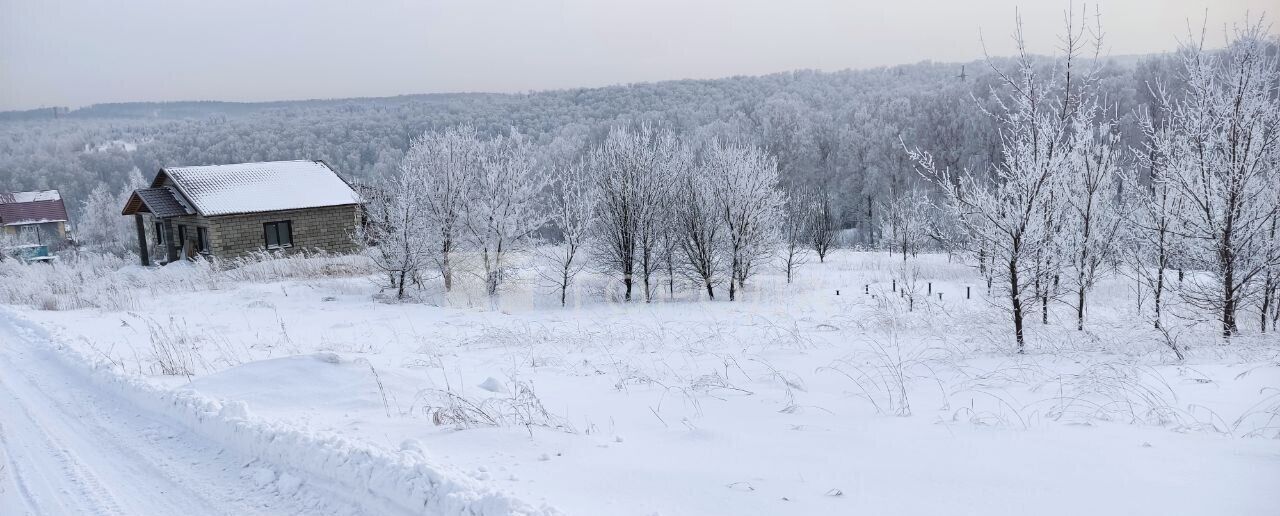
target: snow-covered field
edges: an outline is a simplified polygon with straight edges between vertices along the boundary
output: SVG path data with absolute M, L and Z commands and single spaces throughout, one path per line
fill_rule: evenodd
M 1065 305 L 1051 306 L 1050 324 L 1031 323 L 1028 354 L 1013 354 L 1010 326 L 974 270 L 935 254 L 904 261 L 885 254 L 840 251 L 823 263 L 806 263 L 792 285 L 770 271 L 750 283 L 744 300 L 711 302 L 663 289 L 651 304 L 605 302 L 603 278 L 585 278 L 566 309 L 534 280 L 513 285 L 495 307 L 468 285 L 449 295 L 429 291 L 416 303 L 385 303 L 372 279 L 342 267 L 274 282 L 268 273 L 162 287 L 112 287 L 113 308 L 42 309 L 83 306 L 49 299 L 4 309 L 47 330 L 63 353 L 99 363 L 95 376 L 158 400 L 157 411 L 176 404 L 258 432 L 259 442 L 196 417 L 191 422 L 212 439 L 242 440 L 227 446 L 275 465 L 259 488 L 287 495 L 310 482 L 352 487 L 367 479 L 373 492 L 405 508 L 413 495 L 392 496 L 405 477 L 379 478 L 377 467 L 417 468 L 425 487 L 471 500 L 434 508 L 488 513 L 555 509 L 570 514 L 1275 514 L 1280 496 L 1280 338 L 1254 335 L 1221 344 L 1211 326 L 1188 325 L 1177 334 L 1189 357 L 1180 364 L 1144 319 L 1126 280 L 1114 277 L 1096 289 L 1086 332 L 1074 331 L 1074 313 Z M 139 285 L 154 271 L 120 271 Z M 277 451 L 296 444 L 298 457 Z

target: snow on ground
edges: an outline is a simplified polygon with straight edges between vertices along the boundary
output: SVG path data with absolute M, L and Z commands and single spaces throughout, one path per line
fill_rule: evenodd
M 15 515 L 106 514 L 176 514 L 199 515 L 240 514 L 362 514 L 369 500 L 355 500 L 311 482 L 304 486 L 290 472 L 228 453 L 224 444 L 199 435 L 189 427 L 138 407 L 89 379 L 83 370 L 74 370 L 54 348 L 36 342 L 40 330 L 24 327 L 5 317 L 0 317 L 0 458 L 0 514 Z
M 587 278 L 569 309 L 531 282 L 514 286 L 495 310 L 473 293 L 425 294 L 423 303 L 386 303 L 369 277 L 339 277 L 217 284 L 214 290 L 133 293 L 127 310 L 17 311 L 78 353 L 111 362 L 113 371 L 140 377 L 151 384 L 218 400 L 240 417 L 402 455 L 414 454 L 460 482 L 575 514 L 1021 514 L 1274 514 L 1280 498 L 1280 343 L 1268 336 L 1245 337 L 1226 347 L 1213 339 L 1211 328 L 1192 326 L 1178 336 L 1192 350 L 1186 363 L 1175 364 L 1160 335 L 1146 329 L 1128 284 L 1118 278 L 1099 287 L 1087 332 L 1074 332 L 1071 310 L 1054 305 L 1050 325 L 1031 323 L 1029 353 L 1013 354 L 1006 316 L 986 300 L 986 288 L 975 272 L 942 256 L 924 256 L 907 262 L 879 253 L 841 253 L 824 263 L 806 264 L 792 286 L 770 272 L 755 281 L 742 301 L 704 301 L 661 292 L 652 304 L 603 302 L 601 278 Z

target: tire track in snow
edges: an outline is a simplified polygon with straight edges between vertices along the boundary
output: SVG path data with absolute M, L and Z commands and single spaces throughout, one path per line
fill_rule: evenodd
M 122 514 L 120 506 L 92 473 L 83 469 L 65 445 L 55 441 L 53 434 L 55 430 L 39 422 L 27 407 L 18 400 L 12 389 L 0 377 L 0 413 L 7 414 L 8 425 L 0 431 L 0 443 L 4 446 L 9 467 L 15 484 L 29 509 L 39 514 L 68 513 L 90 511 L 95 514 L 110 515 Z M 56 469 L 47 460 L 51 458 L 56 462 Z M 17 420 L 12 416 L 19 416 L 22 420 Z

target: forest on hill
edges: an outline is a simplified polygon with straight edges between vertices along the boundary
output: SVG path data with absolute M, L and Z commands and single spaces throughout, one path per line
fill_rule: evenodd
M 133 170 L 148 178 L 160 167 L 294 159 L 321 159 L 354 181 L 367 182 L 395 171 L 416 135 L 468 124 L 487 136 L 520 132 L 556 162 L 572 159 L 602 141 L 611 128 L 644 125 L 660 126 L 695 141 L 755 145 L 776 158 L 783 185 L 821 188 L 829 193 L 843 228 L 861 227 L 869 220 L 877 226 L 880 206 L 889 199 L 923 183 L 903 145 L 921 148 L 947 167 L 983 170 L 1001 161 L 998 128 L 985 112 L 995 107 L 996 72 L 1016 69 L 1013 59 L 995 59 L 989 62 L 916 64 L 839 72 L 797 71 L 754 77 L 672 81 L 516 94 L 460 93 L 371 98 L 250 103 L 190 102 L 102 104 L 71 110 L 62 108 L 0 113 L 0 191 L 60 189 L 75 217 L 92 190 L 103 183 L 113 190 L 124 188 Z M 1159 82 L 1178 88 L 1172 55 L 1114 57 L 1101 63 L 1099 87 L 1120 113 L 1122 142 L 1137 147 L 1141 138 L 1133 113 L 1152 101 L 1150 85 Z M 1043 67 L 1055 62 L 1042 58 Z

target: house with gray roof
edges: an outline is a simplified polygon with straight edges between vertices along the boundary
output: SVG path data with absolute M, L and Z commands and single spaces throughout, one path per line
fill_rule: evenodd
M 260 250 L 287 253 L 303 250 L 350 253 L 355 247 L 351 236 L 361 219 L 361 198 L 346 181 L 321 160 L 300 160 L 203 166 L 167 167 L 160 169 L 149 187 L 134 190 L 121 213 L 134 216 L 138 234 L 140 255 L 143 265 L 151 265 L 150 256 L 163 252 L 165 263 L 198 256 L 232 259 Z

